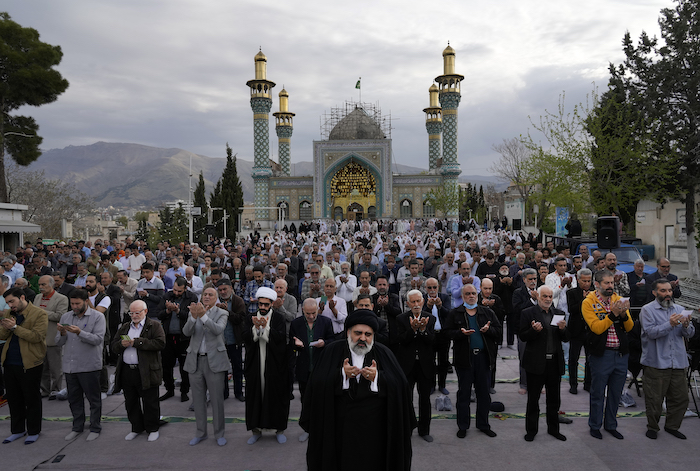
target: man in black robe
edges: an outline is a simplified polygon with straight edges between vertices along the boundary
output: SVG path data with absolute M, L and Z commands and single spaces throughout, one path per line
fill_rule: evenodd
M 406 378 L 394 356 L 388 348 L 374 341 L 374 333 L 378 328 L 377 316 L 370 310 L 359 309 L 348 316 L 345 323 L 347 338 L 331 343 L 324 348 L 309 379 L 305 395 L 300 425 L 309 435 L 309 443 L 307 451 L 307 463 L 309 471 L 322 470 L 348 470 L 357 468 L 357 459 L 360 454 L 363 458 L 362 471 L 409 470 L 411 466 L 412 451 L 410 437 L 416 422 Z
M 272 309 L 272 304 L 278 297 L 273 289 L 262 287 L 257 290 L 255 297 L 258 301 L 258 312 L 254 315 L 246 317 L 242 334 L 245 345 L 245 363 L 244 372 L 246 380 L 246 428 L 254 433 L 247 443 L 252 445 L 262 436 L 262 429 L 276 430 L 278 443 L 286 443 L 284 431 L 287 427 L 290 399 L 289 394 L 286 325 L 283 316 Z

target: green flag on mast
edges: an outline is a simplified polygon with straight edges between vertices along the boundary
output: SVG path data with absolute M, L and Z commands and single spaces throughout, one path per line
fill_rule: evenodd
M 361 89 L 361 77 L 360 77 L 357 82 L 355 86 L 356 89 Z

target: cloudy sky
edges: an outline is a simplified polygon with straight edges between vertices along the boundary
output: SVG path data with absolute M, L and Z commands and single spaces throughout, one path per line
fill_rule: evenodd
M 45 149 L 91 144 L 97 141 L 128 142 L 167 148 L 176 147 L 212 157 L 224 157 L 226 141 L 241 159 L 253 160 L 252 118 L 246 81 L 254 78 L 254 56 L 261 47 L 268 59 L 268 79 L 276 82 L 273 112 L 278 110 L 277 94 L 284 85 L 290 96 L 290 111 L 295 112 L 291 162 L 312 161 L 312 140 L 320 138 L 320 117 L 334 107 L 359 97 L 354 83 L 362 76 L 362 101 L 378 104 L 384 114 L 391 114 L 394 161 L 427 168 L 428 140 L 422 109 L 428 106 L 428 89 L 435 77 L 442 74 L 442 51 L 449 41 L 456 51 L 456 72 L 465 76 L 459 113 L 459 160 L 464 174 L 487 175 L 489 166 L 498 158 L 491 145 L 531 130 L 530 118 L 536 119 L 547 110 L 556 110 L 560 94 L 565 90 L 567 106 L 585 100 L 595 83 L 603 92 L 607 85 L 607 64 L 622 62 L 621 39 L 628 29 L 636 39 L 643 30 L 658 35 L 659 9 L 672 6 L 671 0 L 525 0 L 429 2 L 387 0 L 340 2 L 310 0 L 266 2 L 242 0 L 133 0 L 105 1 L 5 0 L 2 7 L 17 23 L 37 29 L 43 41 L 62 47 L 64 58 L 58 69 L 71 85 L 55 103 L 36 109 L 21 110 L 37 118 Z M 270 119 L 271 149 L 277 159 L 277 139 Z

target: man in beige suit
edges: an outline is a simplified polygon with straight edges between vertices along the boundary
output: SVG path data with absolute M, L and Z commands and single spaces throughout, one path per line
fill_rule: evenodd
M 41 393 L 43 397 L 49 396 L 49 400 L 56 400 L 56 393 L 62 389 L 62 362 L 61 347 L 56 346 L 55 340 L 57 329 L 57 324 L 60 320 L 62 315 L 69 310 L 69 301 L 67 297 L 54 290 L 55 282 L 54 278 L 49 275 L 40 276 L 39 283 L 39 288 L 41 296 L 37 296 L 34 301 L 36 306 L 47 312 L 48 316 L 48 323 L 46 340 L 47 350 L 43 365 L 43 369 L 41 381 Z

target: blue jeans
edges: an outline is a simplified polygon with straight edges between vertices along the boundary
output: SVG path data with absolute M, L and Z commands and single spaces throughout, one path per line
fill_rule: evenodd
M 602 426 L 607 430 L 616 430 L 617 426 L 616 416 L 621 396 L 626 380 L 629 354 L 620 355 L 618 351 L 605 349 L 603 356 L 589 355 L 591 376 L 589 428 L 599 430 Z M 605 402 L 605 391 L 606 385 L 608 389 L 607 402 Z

